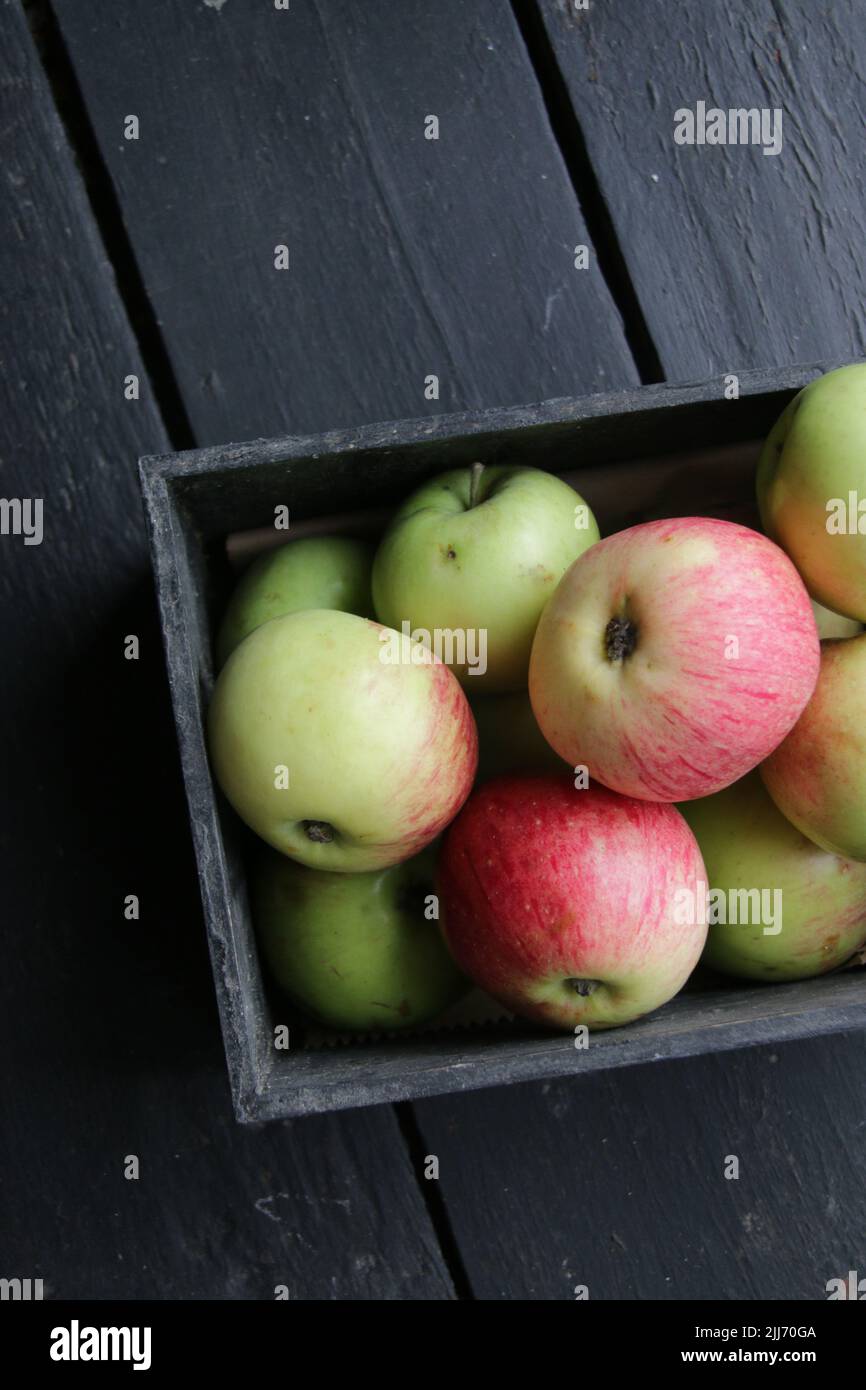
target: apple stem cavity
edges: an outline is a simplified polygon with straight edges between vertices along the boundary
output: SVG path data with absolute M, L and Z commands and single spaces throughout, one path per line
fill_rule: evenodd
M 608 623 L 605 632 L 605 646 L 608 659 L 613 662 L 621 661 L 631 655 L 637 643 L 638 631 L 637 627 L 631 619 L 615 615 Z
M 485 463 L 476 460 L 471 467 L 469 505 L 470 510 L 478 504 L 478 494 L 481 477 L 485 468 Z
M 581 997 L 588 997 L 601 985 L 601 981 L 592 979 L 574 978 L 567 978 L 563 983 Z
M 302 827 L 308 839 L 313 842 L 323 844 L 332 843 L 335 838 L 335 832 L 333 826 L 327 822 L 307 820 L 302 822 Z

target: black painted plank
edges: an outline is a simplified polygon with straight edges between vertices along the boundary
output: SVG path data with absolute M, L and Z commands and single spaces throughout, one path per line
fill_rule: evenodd
M 47 1296 L 97 1298 L 273 1298 L 275 1284 L 286 1284 L 292 1298 L 451 1298 L 454 1293 L 391 1110 L 241 1132 L 232 1119 L 152 599 L 136 465 L 139 453 L 169 447 L 109 267 L 16 0 L 1 0 L 0 35 L 8 77 L 0 87 L 0 150 L 5 178 L 0 210 L 0 274 L 5 292 L 0 328 L 0 488 L 4 497 L 44 499 L 44 540 L 28 547 L 15 535 L 0 536 L 0 706 L 6 791 L 0 812 L 5 947 L 0 981 L 2 1277 L 43 1277 Z M 140 894 L 141 921 L 124 920 L 124 898 Z M 141 377 L 141 400 L 123 399 L 127 373 Z M 123 660 L 124 638 L 140 636 L 141 660 Z M 140 1179 L 124 1178 L 126 1155 L 140 1158 Z
M 415 1108 L 426 1153 L 439 1157 L 440 1184 L 476 1297 L 491 1299 L 574 1299 L 577 1285 L 587 1286 L 589 1299 L 826 1299 L 826 1282 L 866 1265 L 866 1190 L 863 1183 L 862 1137 L 866 1123 L 866 1094 L 861 1081 L 866 1061 L 866 1036 L 840 1043 L 834 1039 L 638 1068 L 572 1083 L 558 1082 L 419 1103 Z M 739 1177 L 725 1177 L 731 1156 L 739 1161 Z M 767 1316 L 766 1322 L 803 1320 Z
M 285 432 L 305 432 L 469 407 L 516 403 L 631 384 L 636 378 L 620 324 L 593 254 L 585 270 L 574 267 L 574 247 L 589 242 L 580 209 L 551 133 L 535 77 L 509 6 L 490 0 L 401 1 L 307 0 L 281 12 L 261 0 L 226 0 L 220 8 L 189 0 L 128 0 L 121 13 L 98 0 L 53 0 L 199 442 L 206 443 Z M 124 118 L 131 113 L 140 119 L 139 141 L 123 139 Z M 289 270 L 274 269 L 274 246 L 289 246 Z M 440 399 L 424 398 L 428 373 L 440 377 Z M 424 139 L 426 116 L 439 117 L 439 141 Z
M 695 379 L 718 371 L 866 355 L 866 278 L 862 232 L 866 210 L 865 101 L 862 76 L 866 60 L 863 0 L 742 0 L 666 1 L 663 7 L 638 3 L 594 4 L 579 11 L 566 0 L 518 0 L 525 12 L 539 9 L 667 379 Z M 680 145 L 674 142 L 675 112 L 703 100 L 708 108 L 781 110 L 782 152 L 767 156 L 755 145 Z

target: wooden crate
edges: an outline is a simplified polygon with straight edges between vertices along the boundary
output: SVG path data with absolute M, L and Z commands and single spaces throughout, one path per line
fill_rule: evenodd
M 487 1025 L 427 1035 L 311 1049 L 293 1045 L 286 1051 L 274 1049 L 274 1026 L 287 1017 L 262 976 L 246 892 L 243 849 L 246 833 L 211 781 L 203 724 L 213 682 L 212 636 L 232 581 L 224 544 L 229 533 L 271 524 L 277 504 L 289 506 L 293 526 L 335 516 L 383 515 L 426 478 L 477 459 L 535 465 L 570 477 L 596 511 L 604 534 L 655 515 L 711 514 L 754 522 L 753 472 L 760 441 L 792 395 L 831 364 L 741 374 L 738 399 L 727 399 L 725 379 L 552 401 L 537 405 L 382 424 L 305 438 L 287 437 L 142 459 L 140 467 L 174 707 L 213 968 L 237 1119 L 252 1122 L 535 1079 L 579 1075 L 601 1069 L 852 1029 L 866 1024 L 866 979 L 860 969 L 800 983 L 774 986 L 719 984 L 688 989 L 661 1010 L 625 1028 L 592 1035 L 588 1049 L 576 1049 L 571 1035 L 543 1032 L 524 1023 Z

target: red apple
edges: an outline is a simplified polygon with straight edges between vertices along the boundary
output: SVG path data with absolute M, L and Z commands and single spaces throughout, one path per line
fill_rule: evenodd
M 766 758 L 792 728 L 813 692 L 819 669 L 819 640 L 808 594 L 791 561 L 771 540 L 737 523 L 705 518 L 683 518 L 640 524 L 599 542 L 572 564 L 543 613 L 533 645 L 529 682 L 531 702 L 542 732 L 559 755 L 614 790 L 642 799 L 682 801 L 708 795 L 734 782 Z
M 497 778 L 474 793 L 446 834 L 439 862 L 440 913 L 444 935 L 456 963 L 476 983 L 512 1011 L 551 1026 L 605 1028 L 629 1022 L 667 1002 L 682 987 L 701 954 L 706 936 L 706 876 L 698 844 L 680 812 L 671 805 L 631 800 L 598 786 L 578 791 L 568 775 Z

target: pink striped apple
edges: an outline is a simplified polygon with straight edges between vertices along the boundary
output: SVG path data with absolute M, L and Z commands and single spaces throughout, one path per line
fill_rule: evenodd
M 543 613 L 532 649 L 529 683 L 532 705 L 541 731 L 559 755 L 614 790 L 641 799 L 683 801 L 707 795 L 732 783 L 767 757 L 796 722 L 815 686 L 819 664 L 819 640 L 808 594 L 791 561 L 771 540 L 740 524 L 705 518 L 681 518 L 638 525 L 598 542 L 570 567 Z
M 683 986 L 701 954 L 706 936 L 706 876 L 698 844 L 680 812 L 671 805 L 635 801 L 597 786 L 577 791 L 569 774 L 498 778 L 475 791 L 445 835 L 439 865 L 440 919 L 446 942 L 459 968 L 513 1012 L 553 1027 L 602 1029 L 629 1022 L 667 1002 Z
M 866 720 L 864 716 L 864 691 L 866 687 L 866 634 L 846 639 L 823 641 L 820 673 L 814 694 L 793 730 L 760 768 L 768 792 L 784 816 L 813 842 L 825 850 L 851 860 L 866 861 Z

